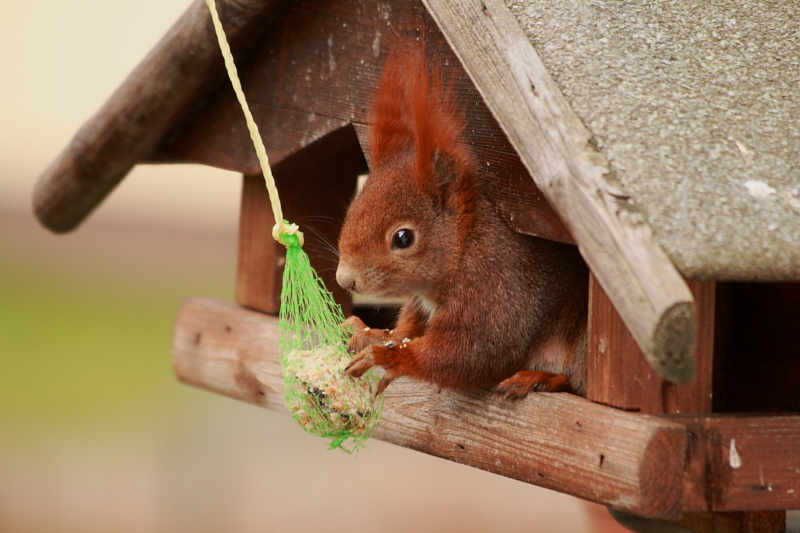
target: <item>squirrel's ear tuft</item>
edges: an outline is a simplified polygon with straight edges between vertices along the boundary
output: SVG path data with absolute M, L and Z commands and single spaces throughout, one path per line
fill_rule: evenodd
M 376 167 L 404 153 L 413 154 L 412 172 L 414 181 L 422 190 L 452 189 L 462 176 L 474 175 L 474 166 L 468 148 L 458 141 L 466 125 L 464 112 L 455 102 L 452 84 L 446 84 L 440 68 L 436 64 L 428 65 L 424 43 L 401 42 L 394 49 L 385 63 L 372 111 L 370 145 L 372 156 L 371 164 Z
M 408 70 L 415 67 L 399 50 L 394 50 L 385 62 L 371 112 L 371 129 L 369 141 L 373 167 L 377 167 L 401 153 L 412 148 L 414 144 L 414 135 L 412 121 L 408 111 Z

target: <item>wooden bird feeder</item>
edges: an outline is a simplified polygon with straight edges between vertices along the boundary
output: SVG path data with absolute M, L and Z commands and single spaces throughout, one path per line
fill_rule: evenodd
M 375 438 L 607 505 L 613 509 L 699 531 L 782 531 L 786 509 L 800 509 L 800 194 L 797 79 L 800 44 L 795 31 L 784 46 L 763 58 L 742 43 L 758 41 L 757 26 L 742 18 L 734 29 L 719 6 L 704 7 L 696 18 L 652 11 L 609 0 L 574 10 L 559 3 L 486 0 L 222 0 L 218 6 L 271 161 L 287 219 L 314 227 L 334 243 L 358 176 L 369 171 L 368 111 L 384 59 L 396 37 L 424 39 L 428 56 L 441 64 L 467 114 L 466 140 L 485 169 L 497 209 L 515 231 L 577 245 L 591 269 L 587 398 L 565 394 L 533 394 L 521 401 L 504 401 L 484 392 L 456 393 L 400 378 L 386 392 L 386 412 Z M 58 233 L 73 230 L 137 163 L 199 163 L 241 172 L 243 180 L 235 303 L 203 298 L 184 301 L 175 324 L 172 350 L 175 373 L 186 383 L 275 410 L 285 411 L 277 349 L 277 318 L 283 250 L 270 236 L 273 221 L 260 172 L 241 114 L 227 81 L 205 3 L 197 0 L 46 171 L 35 190 L 35 212 L 46 227 Z M 332 266 L 313 254 L 313 234 L 306 233 L 313 266 L 323 272 Z M 375 321 L 387 310 L 356 305 L 355 312 Z M 332 279 L 329 286 L 349 314 L 355 308 Z M 769 24 L 788 25 L 793 18 L 774 16 Z

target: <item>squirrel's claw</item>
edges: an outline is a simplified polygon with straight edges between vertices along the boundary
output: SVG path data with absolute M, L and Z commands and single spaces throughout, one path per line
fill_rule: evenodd
M 389 352 L 389 348 L 378 346 L 369 346 L 356 355 L 345 370 L 344 375 L 356 378 L 360 377 L 374 366 L 381 366 L 377 352 Z M 398 375 L 390 369 L 387 369 L 378 384 L 375 396 L 377 396 L 384 392 L 386 388 Z
M 347 349 L 349 353 L 358 353 L 364 349 L 372 345 L 380 345 L 384 344 L 391 339 L 391 333 L 385 330 L 370 328 L 357 316 L 351 316 L 341 324 L 341 325 L 351 333 L 351 337 L 347 343 Z
M 388 386 L 389 384 L 393 382 L 396 376 L 391 373 L 392 372 L 387 371 L 381 379 L 378 384 L 375 396 L 382 394 Z
M 368 347 L 360 351 L 352 360 L 345 369 L 344 375 L 352 377 L 359 378 L 371 368 L 375 365 L 375 358 L 372 352 L 372 347 L 368 346 Z
M 366 327 L 365 323 L 357 316 L 351 314 L 341 325 L 352 333 L 355 333 L 364 330 Z

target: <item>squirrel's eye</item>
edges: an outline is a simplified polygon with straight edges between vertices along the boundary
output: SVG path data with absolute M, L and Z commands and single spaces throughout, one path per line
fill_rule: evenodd
M 414 234 L 413 230 L 407 229 L 400 229 L 393 235 L 392 240 L 392 249 L 404 249 L 409 247 L 413 244 L 414 240 Z

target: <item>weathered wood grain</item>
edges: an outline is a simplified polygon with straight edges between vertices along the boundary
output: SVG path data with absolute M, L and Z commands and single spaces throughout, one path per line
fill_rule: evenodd
M 680 511 L 682 493 L 675 485 L 675 477 L 682 469 L 682 456 L 685 443 L 683 431 L 664 421 L 632 415 L 595 404 L 571 395 L 534 394 L 519 402 L 500 401 L 490 392 L 470 393 L 444 391 L 404 379 L 387 392 L 388 411 L 376 436 L 382 440 L 529 483 L 651 516 L 676 516 Z
M 347 315 L 352 313 L 350 295 L 335 282 L 337 256 L 335 249 L 348 202 L 355 192 L 357 177 L 367 169 L 354 128 L 350 125 L 338 129 L 273 165 L 273 173 L 287 220 L 300 225 L 305 241 L 304 249 L 308 255 L 312 266 Z M 285 248 L 275 242 L 271 234 L 274 220 L 263 178 L 259 175 L 244 177 L 239 230 L 239 249 L 237 265 L 236 303 L 269 313 L 279 314 Z
M 688 510 L 709 511 L 744 510 L 783 510 L 800 508 L 800 416 L 794 415 L 757 416 L 730 415 L 720 416 L 674 418 L 685 424 L 690 436 L 688 449 L 684 508 Z
M 695 299 L 697 328 L 694 350 L 696 369 L 694 377 L 689 383 L 677 384 L 667 381 L 653 370 L 644 359 L 641 350 L 596 278 L 592 275 L 590 286 L 588 333 L 588 347 L 587 398 L 603 404 L 648 414 L 675 413 L 690 413 L 703 414 L 712 412 L 713 374 L 715 356 L 716 282 L 688 281 Z
M 196 0 L 144 60 L 129 76 L 97 113 L 78 132 L 66 148 L 41 176 L 34 193 L 34 209 L 43 225 L 56 232 L 73 230 L 85 217 L 124 177 L 135 164 L 146 159 L 165 135 L 222 72 L 222 60 L 211 24 L 207 6 L 203 0 Z M 280 0 L 220 0 L 217 7 L 234 51 L 249 41 L 253 31 L 277 10 Z
M 539 189 L 559 212 L 590 266 L 654 369 L 669 380 L 680 383 L 688 382 L 693 376 L 694 308 L 692 295 L 680 275 L 656 242 L 645 219 L 613 183 L 613 172 L 608 162 L 592 146 L 592 138 L 564 98 L 525 36 L 516 20 L 501 0 L 422 0 L 425 4 L 531 174 Z
M 459 393 L 446 391 L 402 378 L 390 386 L 386 394 L 386 410 L 375 438 L 524 481 L 651 516 L 677 516 L 681 508 L 685 438 L 682 425 L 652 417 L 628 414 L 567 394 L 535 394 L 523 401 L 504 401 L 487 392 Z M 177 316 L 172 343 L 173 364 L 178 378 L 186 383 L 268 408 L 283 411 L 282 379 L 277 358 L 277 319 L 228 303 L 211 299 L 186 300 Z
M 396 2 L 387 11 L 375 0 L 343 0 L 323 2 L 305 0 L 288 3 L 281 16 L 263 29 L 253 43 L 251 54 L 237 58 L 243 86 L 272 162 L 276 163 L 348 123 L 355 127 L 368 159 L 369 112 L 383 63 L 391 48 L 404 41 L 423 37 L 430 62 L 438 64 L 458 103 L 464 108 L 466 123 L 464 141 L 474 153 L 489 184 L 489 192 L 502 217 L 517 231 L 562 242 L 575 243 L 563 223 L 530 178 L 528 172 L 438 29 L 419 1 Z M 154 162 L 197 162 L 249 174 L 260 172 L 236 102 L 227 84 L 221 84 L 213 94 L 198 101 L 149 158 Z
M 285 405 L 280 365 L 278 359 L 278 322 L 276 318 L 223 301 L 211 299 L 190 299 L 182 304 L 174 325 L 171 348 L 173 368 L 178 379 L 185 383 L 277 411 L 288 411 Z

